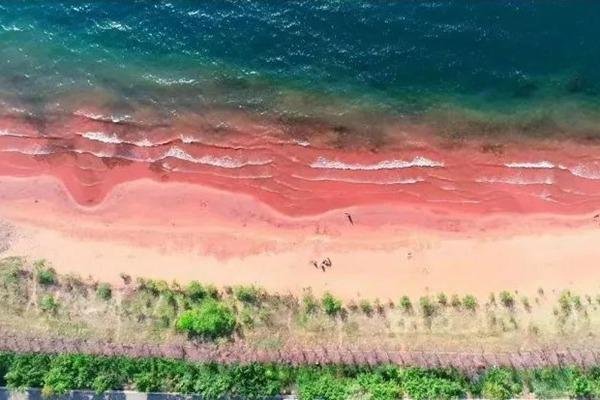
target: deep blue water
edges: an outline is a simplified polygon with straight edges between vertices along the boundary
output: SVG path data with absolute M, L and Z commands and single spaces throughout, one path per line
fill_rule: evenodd
M 253 1 L 234 0 L 224 1 L 25 1 L 0 1 L 0 101 L 37 112 L 74 107 L 74 98 L 82 98 L 115 108 L 153 107 L 165 113 L 214 107 L 243 108 L 252 112 L 328 119 L 351 115 L 387 115 L 395 117 L 456 118 L 514 124 L 540 122 L 557 127 L 579 125 L 584 131 L 599 121 L 600 101 L 600 1 L 367 1 L 363 0 Z

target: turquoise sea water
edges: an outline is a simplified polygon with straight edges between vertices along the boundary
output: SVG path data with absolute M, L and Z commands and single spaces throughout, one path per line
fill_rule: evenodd
M 26 111 L 42 119 L 48 113 L 69 112 L 83 104 L 97 105 L 122 113 L 142 107 L 167 117 L 184 112 L 198 112 L 213 108 L 241 109 L 258 114 L 290 120 L 304 119 L 329 121 L 337 124 L 354 120 L 411 119 L 473 132 L 514 129 L 533 134 L 565 132 L 600 135 L 600 47 L 600 1 L 367 1 L 363 0 L 251 1 L 242 0 L 214 1 L 26 1 L 0 1 L 0 105 Z

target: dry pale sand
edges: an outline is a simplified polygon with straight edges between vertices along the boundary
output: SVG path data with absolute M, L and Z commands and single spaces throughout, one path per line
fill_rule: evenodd
M 318 293 L 327 290 L 346 298 L 362 297 L 396 299 L 402 294 L 419 295 L 429 292 L 468 293 L 485 296 L 490 292 L 508 289 L 532 294 L 539 286 L 546 290 L 571 288 L 588 292 L 600 289 L 600 229 L 591 216 L 567 217 L 508 215 L 449 219 L 447 215 L 428 215 L 418 210 L 389 210 L 384 207 L 350 210 L 356 221 L 352 226 L 341 210 L 310 218 L 292 219 L 274 213 L 250 197 L 182 184 L 167 184 L 144 180 L 120 185 L 100 207 L 85 209 L 75 207 L 55 179 L 46 177 L 24 179 L 2 178 L 0 184 L 0 220 L 11 228 L 9 248 L 0 255 L 24 255 L 31 258 L 46 258 L 60 272 L 92 276 L 102 281 L 119 282 L 119 274 L 186 282 L 196 280 L 217 285 L 256 284 L 273 291 L 298 293 L 308 286 Z M 328 257 L 334 265 L 324 272 L 310 263 Z M 399 215 L 405 217 L 405 223 L 398 222 Z

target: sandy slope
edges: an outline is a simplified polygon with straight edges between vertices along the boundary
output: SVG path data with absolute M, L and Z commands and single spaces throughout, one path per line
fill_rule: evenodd
M 0 178 L 0 220 L 12 227 L 10 247 L 3 255 L 22 255 L 47 259 L 61 272 L 72 272 L 118 283 L 120 273 L 185 282 L 194 279 L 221 285 L 254 283 L 275 291 L 296 293 L 309 286 L 318 292 L 328 290 L 348 298 L 359 296 L 395 300 L 402 294 L 420 295 L 426 292 L 472 293 L 484 296 L 491 291 L 509 289 L 532 293 L 540 286 L 546 290 L 572 288 L 588 291 L 599 289 L 600 228 L 590 216 L 575 217 L 504 215 L 490 217 L 435 213 L 413 208 L 403 209 L 398 206 L 361 207 L 348 210 L 356 222 L 352 226 L 341 209 L 317 217 L 291 218 L 276 213 L 247 196 L 179 183 L 159 183 L 149 180 L 130 182 L 117 187 L 106 201 L 94 209 L 76 208 L 55 178 Z M 310 264 L 312 260 L 319 262 L 328 256 L 334 265 L 324 272 Z

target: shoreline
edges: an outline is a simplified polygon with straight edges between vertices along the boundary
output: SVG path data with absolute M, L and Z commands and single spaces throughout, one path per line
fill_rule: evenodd
M 317 217 L 292 218 L 280 215 L 247 196 L 184 184 L 165 184 L 148 180 L 132 182 L 118 187 L 102 206 L 91 213 L 76 211 L 54 179 L 2 179 L 0 193 L 4 207 L 0 212 L 0 219 L 12 226 L 12 241 L 4 255 L 26 255 L 33 258 L 45 258 L 61 272 L 88 275 L 115 283 L 120 273 L 183 282 L 198 280 L 220 286 L 239 284 L 256 284 L 270 291 L 299 293 L 307 286 L 319 293 L 329 290 L 344 298 L 364 297 L 396 300 L 402 294 L 414 295 L 438 292 L 471 292 L 480 296 L 496 290 L 512 289 L 532 293 L 539 287 L 561 289 L 597 290 L 600 274 L 593 266 L 600 253 L 595 245 L 600 239 L 600 229 L 591 216 L 531 216 L 499 215 L 487 219 L 462 221 L 455 215 L 430 215 L 405 209 L 399 223 L 388 216 L 402 209 L 392 208 L 383 213 L 359 207 L 352 210 L 356 223 L 351 226 L 343 212 L 330 212 Z M 331 258 L 333 267 L 324 272 L 310 264 Z M 206 204 L 199 208 L 199 198 Z

